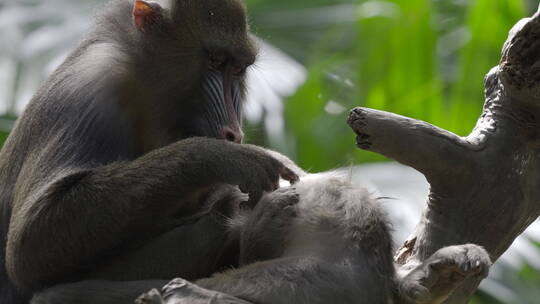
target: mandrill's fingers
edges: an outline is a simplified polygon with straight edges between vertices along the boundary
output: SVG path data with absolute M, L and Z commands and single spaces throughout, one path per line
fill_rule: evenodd
M 284 167 L 280 170 L 280 174 L 279 172 L 281 178 L 288 181 L 291 185 L 295 184 L 299 181 L 299 177 L 295 172 L 290 169 L 286 167 Z

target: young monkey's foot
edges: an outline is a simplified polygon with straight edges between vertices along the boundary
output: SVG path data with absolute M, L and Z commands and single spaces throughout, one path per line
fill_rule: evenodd
M 399 284 L 399 297 L 406 299 L 406 303 L 441 303 L 449 296 L 451 292 L 465 280 L 471 277 L 484 278 L 488 275 L 489 269 L 492 264 L 489 255 L 486 250 L 479 246 L 471 244 L 445 247 L 436 252 L 423 263 L 419 265 L 402 277 Z

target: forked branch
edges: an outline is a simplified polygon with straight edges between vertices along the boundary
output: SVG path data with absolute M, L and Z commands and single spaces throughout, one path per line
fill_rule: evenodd
M 354 109 L 350 114 L 349 123 L 358 136 L 357 143 L 360 148 L 382 154 L 414 168 L 423 173 L 431 184 L 431 190 L 423 216 L 415 230 L 396 255 L 396 262 L 401 265 L 402 277 L 419 276 L 416 281 L 423 281 L 428 294 L 421 295 L 414 303 L 466 303 L 483 277 L 480 272 L 470 276 L 452 265 L 436 268 L 431 260 L 442 247 L 465 244 L 476 244 L 485 248 L 493 261 L 497 260 L 519 234 L 540 215 L 540 122 L 540 12 L 532 17 L 522 20 L 513 28 L 505 45 L 500 65 L 492 70 L 485 79 L 486 99 L 483 113 L 476 127 L 468 137 L 462 138 L 426 123 L 384 112 L 361 108 Z

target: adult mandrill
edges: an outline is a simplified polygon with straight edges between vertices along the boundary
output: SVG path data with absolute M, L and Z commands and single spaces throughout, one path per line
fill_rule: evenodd
M 293 181 L 296 176 L 280 162 L 262 150 L 248 145 L 238 145 L 242 140 L 240 109 L 244 91 L 244 72 L 255 61 L 255 51 L 248 32 L 244 4 L 238 0 L 172 0 L 165 3 L 120 0 L 110 4 L 90 34 L 41 87 L 19 120 L 0 154 L 0 303 L 12 304 L 25 303 L 34 292 L 53 285 L 87 279 L 127 280 L 168 279 L 178 276 L 191 279 L 205 277 L 229 264 L 229 253 L 223 227 L 211 222 L 202 207 L 221 184 L 237 185 L 255 201 L 266 191 L 276 189 L 279 176 Z M 142 282 L 142 290 L 132 291 L 134 297 L 153 285 Z M 226 201 L 228 193 L 212 200 Z

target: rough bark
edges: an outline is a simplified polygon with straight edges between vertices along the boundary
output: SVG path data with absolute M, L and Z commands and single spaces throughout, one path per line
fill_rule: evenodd
M 471 243 L 483 246 L 495 262 L 509 247 L 515 238 L 540 215 L 540 17 L 540 10 L 533 17 L 521 20 L 511 31 L 503 50 L 501 63 L 491 70 L 485 79 L 486 95 L 484 110 L 475 128 L 469 136 L 461 137 L 426 123 L 385 112 L 363 108 L 356 108 L 350 113 L 349 124 L 358 135 L 357 141 L 360 148 L 384 155 L 416 169 L 425 175 L 431 186 L 426 209 L 414 232 L 396 254 L 396 262 L 407 270 L 423 262 L 439 249 L 446 246 Z M 476 289 L 481 279 L 469 277 L 450 293 L 445 303 L 466 303 Z

